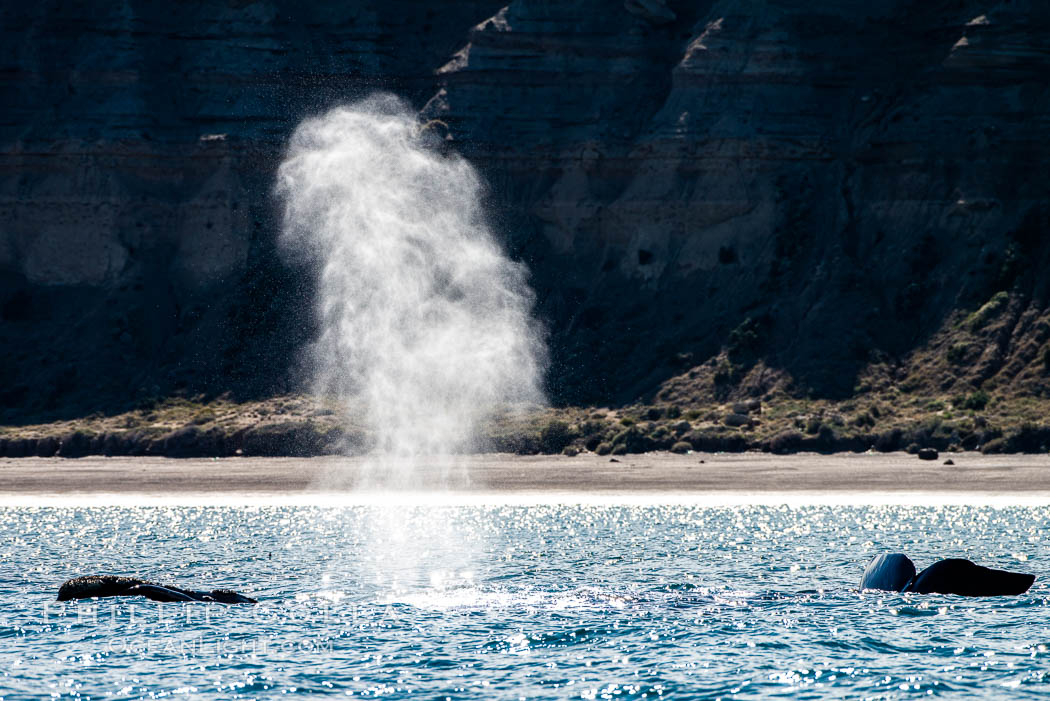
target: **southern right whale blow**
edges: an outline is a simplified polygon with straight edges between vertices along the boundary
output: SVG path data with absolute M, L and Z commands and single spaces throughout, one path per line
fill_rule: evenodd
M 940 560 L 917 574 L 913 562 L 902 552 L 878 555 L 869 563 L 863 575 L 860 587 L 862 589 L 930 594 L 954 594 L 964 596 L 996 596 L 1019 595 L 1027 591 L 1035 581 L 1035 575 L 992 569 L 977 565 L 969 560 L 956 558 Z
M 392 95 L 378 94 L 304 121 L 295 130 L 277 174 L 276 191 L 284 207 L 280 245 L 291 260 L 308 265 L 316 277 L 319 335 L 312 349 L 317 395 L 339 403 L 366 428 L 374 443 L 365 478 L 369 487 L 417 489 L 419 471 L 445 472 L 452 468 L 447 456 L 472 451 L 485 442 L 483 427 L 500 413 L 544 403 L 542 379 L 547 356 L 543 326 L 533 317 L 534 295 L 528 284 L 528 269 L 509 258 L 487 218 L 483 179 L 468 161 L 435 141 L 431 123 L 423 124 L 408 103 Z
M 390 94 L 377 94 L 304 120 L 291 136 L 274 188 L 284 208 L 279 246 L 288 259 L 314 279 L 317 336 L 308 355 L 316 378 L 312 394 L 327 407 L 343 410 L 348 435 L 361 435 L 354 452 L 368 452 L 354 469 L 328 471 L 323 479 L 327 488 L 341 488 L 349 482 L 364 490 L 466 489 L 471 481 L 462 454 L 487 450 L 499 423 L 544 406 L 543 378 L 547 360 L 546 329 L 533 313 L 535 302 L 527 268 L 507 253 L 486 209 L 486 184 L 478 171 L 440 136 L 440 123 L 422 121 L 411 104 Z M 395 590 L 407 581 L 468 574 L 477 534 L 445 517 L 406 516 L 406 510 L 392 503 L 372 511 L 365 528 L 366 561 L 375 562 L 375 581 Z M 336 557 L 330 564 L 332 576 L 346 579 L 359 565 Z

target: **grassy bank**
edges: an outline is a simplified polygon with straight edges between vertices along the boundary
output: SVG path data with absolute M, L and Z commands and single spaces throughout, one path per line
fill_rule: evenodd
M 1050 400 L 1002 397 L 976 392 L 949 397 L 920 397 L 890 392 L 849 401 L 805 400 L 785 396 L 772 399 L 690 405 L 667 403 L 616 408 L 578 407 L 540 410 L 495 418 L 483 431 L 475 451 L 539 454 L 592 452 L 613 455 L 661 450 L 675 451 L 736 452 L 755 450 L 777 453 L 910 450 L 929 446 L 941 451 L 978 450 L 987 453 L 1019 452 L 1038 453 L 1050 450 Z M 287 396 L 247 403 L 169 399 L 115 416 L 98 415 L 38 425 L 0 427 L 0 454 L 7 457 L 113 455 L 154 455 L 175 457 L 270 456 L 304 456 L 330 454 L 357 454 L 368 451 L 371 438 L 360 422 L 333 407 L 304 396 Z

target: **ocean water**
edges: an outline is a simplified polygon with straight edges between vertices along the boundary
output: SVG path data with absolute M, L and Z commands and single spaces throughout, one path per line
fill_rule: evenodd
M 215 698 L 321 694 L 372 698 L 903 698 L 924 697 L 1041 698 L 1050 694 L 1050 590 L 1047 585 L 1050 506 L 738 504 L 734 505 L 614 503 L 536 504 L 295 505 L 271 503 L 240 505 L 6 506 L 0 512 L 0 695 L 122 699 L 183 696 Z M 885 549 L 908 552 L 920 568 L 940 557 L 964 556 L 989 566 L 1034 572 L 1040 577 L 1027 596 L 993 599 L 860 593 L 855 588 L 868 557 Z M 163 604 L 120 598 L 71 603 L 53 601 L 64 579 L 90 572 L 136 575 L 191 588 L 230 587 L 259 598 L 259 605 Z

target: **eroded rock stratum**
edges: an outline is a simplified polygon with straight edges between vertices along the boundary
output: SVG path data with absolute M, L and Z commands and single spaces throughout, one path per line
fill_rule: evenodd
M 7 4 L 1 12 L 0 85 L 6 110 L 0 128 L 0 393 L 7 420 L 125 409 L 128 398 L 202 392 L 258 396 L 298 389 L 304 374 L 298 351 L 313 333 L 308 276 L 276 255 L 272 179 L 285 140 L 300 117 L 380 88 L 405 95 L 487 176 L 492 218 L 512 254 L 528 263 L 553 346 L 552 397 L 568 403 L 691 403 L 784 393 L 836 399 L 897 386 L 951 396 L 983 391 L 1043 396 L 1048 390 L 1047 231 L 1050 8 L 1039 2 L 658 2 L 418 2 L 320 4 L 253 2 L 181 5 L 153 3 Z

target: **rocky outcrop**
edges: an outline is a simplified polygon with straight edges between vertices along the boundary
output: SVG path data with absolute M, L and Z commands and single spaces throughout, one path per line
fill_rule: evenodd
M 311 333 L 306 279 L 275 255 L 271 181 L 284 140 L 302 115 L 377 88 L 403 93 L 446 129 L 449 142 L 484 169 L 494 218 L 513 253 L 528 262 L 555 348 L 550 390 L 562 402 L 697 401 L 785 390 L 839 398 L 855 392 L 877 366 L 892 376 L 917 350 L 960 345 L 948 326 L 1006 292 L 1008 300 L 984 326 L 966 328 L 966 362 L 941 365 L 922 355 L 923 380 L 948 389 L 1015 380 L 1041 388 L 1047 293 L 1045 229 L 1050 212 L 1046 183 L 1050 9 L 1030 0 L 889 3 L 635 0 L 611 4 L 594 0 L 433 3 L 406 1 L 293 7 L 262 1 L 182 8 L 175 19 L 162 3 L 5 6 L 0 84 L 7 110 L 0 131 L 0 347 L 8 361 L 0 371 L 0 399 L 10 421 L 28 413 L 96 410 L 127 397 L 194 391 L 266 393 L 296 385 L 297 350 Z

